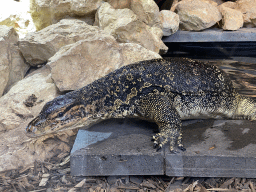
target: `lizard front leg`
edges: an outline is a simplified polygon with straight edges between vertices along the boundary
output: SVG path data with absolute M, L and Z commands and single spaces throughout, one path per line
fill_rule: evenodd
M 156 122 L 159 127 L 160 132 L 153 136 L 154 146 L 158 148 L 158 150 L 162 148 L 166 143 L 170 142 L 170 151 L 175 152 L 177 148 L 183 151 L 186 149 L 183 146 L 181 141 L 182 137 L 181 130 L 181 121 L 180 117 L 178 113 L 167 96 L 159 93 L 160 94 L 152 93 L 147 94 L 149 95 L 141 96 L 137 103 L 138 113 L 142 118 L 152 121 Z
M 187 150 L 183 147 L 182 140 L 182 134 L 179 127 L 178 127 L 173 124 L 164 124 L 166 125 L 159 126 L 160 132 L 161 133 L 157 133 L 154 137 L 153 135 L 154 144 L 155 148 L 156 146 L 158 151 L 160 149 L 168 142 L 170 142 L 170 152 L 175 153 L 177 148 L 183 151 Z

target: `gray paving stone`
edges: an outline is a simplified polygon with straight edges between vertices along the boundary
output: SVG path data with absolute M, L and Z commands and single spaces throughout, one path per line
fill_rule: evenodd
M 81 175 L 89 176 L 110 175 L 164 175 L 164 151 L 160 152 L 156 152 L 151 141 L 154 129 L 151 124 L 139 121 L 126 121 L 122 123 L 123 120 L 109 120 L 96 125 L 87 130 L 79 130 L 78 134 L 71 153 L 71 174 L 76 176 Z M 147 126 L 151 127 L 149 130 Z
M 256 41 L 256 28 L 242 28 L 236 31 L 224 31 L 221 29 L 214 28 L 212 29 L 208 29 L 201 31 L 184 31 L 180 30 L 176 32 L 176 33 L 172 35 L 167 37 L 163 37 L 163 41 L 166 42 L 217 42 L 242 41 Z
M 256 178 L 256 122 L 237 120 L 197 120 L 183 121 L 183 132 L 184 144 L 188 151 L 175 154 L 170 154 L 168 147 L 160 152 L 156 152 L 153 148 L 153 144 L 151 138 L 154 133 L 156 126 L 144 121 L 137 121 L 125 120 L 122 124 L 122 120 L 108 120 L 87 130 L 80 130 L 71 153 L 71 175 L 83 175 L 87 176 L 100 175 L 161 175 L 165 174 L 169 176 L 219 177 L 239 177 Z
M 173 176 L 211 177 L 239 177 L 256 178 L 256 132 L 255 127 L 256 123 L 254 122 L 238 120 L 206 120 L 188 125 L 183 128 L 185 144 L 187 151 L 183 153 L 175 154 L 170 154 L 166 148 L 166 175 Z M 195 139 L 188 139 L 193 138 Z

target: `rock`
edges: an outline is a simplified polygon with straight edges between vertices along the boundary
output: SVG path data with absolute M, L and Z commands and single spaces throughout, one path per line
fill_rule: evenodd
M 150 50 L 158 53 L 163 45 L 161 38 L 157 37 L 156 34 L 152 33 L 150 27 L 140 20 L 134 12 L 129 9 L 113 9 L 110 4 L 105 2 L 98 10 L 95 17 L 95 21 L 94 25 L 98 26 L 106 32 L 111 35 L 115 37 L 118 42 L 125 43 L 137 43 Z
M 114 9 L 119 9 L 130 8 L 131 4 L 131 0 L 104 0 L 104 1 L 109 3 Z
M 214 6 L 217 6 L 223 3 L 221 0 L 199 0 L 204 2 L 210 4 Z M 182 1 L 184 4 L 185 2 L 185 1 L 189 4 L 192 0 L 174 0 L 173 4 L 170 10 L 174 12 L 176 8 L 176 7 L 178 4 L 178 3 Z
M 31 0 L 30 12 L 34 22 L 37 30 L 40 30 L 52 24 L 56 23 L 62 19 L 68 17 L 78 17 L 81 19 L 83 19 L 91 25 L 94 21 L 94 15 L 97 9 L 98 9 L 102 2 L 101 0 L 88 0 L 90 1 L 78 0 L 74 1 L 70 0 Z
M 140 61 L 153 59 L 162 58 L 160 55 L 152 51 L 150 51 L 143 47 L 137 44 L 133 43 L 120 43 L 119 45 L 121 49 L 121 53 L 123 57 L 123 62 L 122 66 L 123 66 Z
M 74 43 L 82 39 L 85 39 L 97 37 L 98 35 L 105 36 L 109 36 L 108 34 L 102 31 L 97 27 L 86 24 L 84 21 L 71 19 L 64 19 L 59 22 L 41 30 L 37 32 L 27 34 L 25 38 L 19 41 L 19 46 L 22 53 L 26 61 L 32 66 L 34 66 L 46 63 L 50 57 L 52 57 L 62 46 Z
M 225 30 L 237 30 L 243 26 L 243 14 L 238 10 L 233 9 L 223 6 L 220 9 L 223 16 L 222 23 L 223 26 L 221 27 Z
M 167 10 L 162 10 L 160 13 L 160 19 L 162 24 L 163 30 L 162 28 L 163 32 L 163 36 L 169 36 L 173 34 L 178 31 L 179 27 L 179 16 L 175 13 L 171 11 Z
M 215 2 L 219 5 L 223 4 L 225 2 L 222 0 L 212 0 Z
M 193 0 L 189 1 L 182 1 L 177 4 L 175 12 L 179 15 L 180 21 L 180 27 L 186 30 L 192 30 L 199 31 L 208 28 L 212 26 L 222 19 L 221 13 L 219 11 L 217 7 L 211 4 L 198 0 Z
M 96 40 L 82 40 L 76 43 L 64 47 L 52 57 L 50 59 L 48 65 L 51 69 L 52 78 L 53 78 L 56 85 L 60 91 L 72 90 L 80 88 L 87 84 L 88 84 L 121 66 L 122 60 L 119 47 L 115 40 L 111 38 L 105 39 L 100 38 Z
M 31 121 L 33 116 L 36 116 L 47 101 L 51 100 L 58 95 L 56 87 L 52 81 L 49 69 L 45 68 L 37 70 L 27 77 L 21 80 L 14 85 L 7 94 L 0 98 L 0 151 L 0 172 L 13 169 L 24 168 L 32 165 L 36 161 L 43 162 L 55 155 L 66 152 L 70 152 L 70 146 L 66 143 L 72 143 L 70 137 L 77 133 L 76 131 L 72 131 L 63 132 L 54 137 L 50 135 L 44 137 L 32 139 L 27 137 L 25 134 L 25 128 L 29 121 Z M 32 107 L 26 107 L 24 103 L 33 94 L 36 96 L 37 100 Z
M 29 66 L 25 64 L 23 59 L 20 53 L 19 49 L 17 45 L 18 39 L 18 35 L 14 29 L 15 28 L 4 26 L 5 25 L 1 26 L 0 27 L 0 95 L 1 97 L 4 92 L 8 91 L 11 86 L 16 82 L 22 79 L 24 76 Z
M 211 0 L 200 0 L 206 3 L 210 4 L 214 6 L 218 6 L 219 3 L 215 1 Z
M 228 2 L 223 3 L 217 7 L 220 9 L 223 7 L 227 7 L 233 9 L 238 9 L 238 6 L 236 2 L 226 1 Z
M 0 7 L 0 25 L 5 25 L 14 28 L 18 34 L 20 38 L 22 38 L 29 32 L 36 31 L 33 21 L 29 12 L 29 1 L 27 0 L 22 0 L 20 1 L 7 1 L 3 4 Z
M 161 28 L 155 27 L 150 27 L 149 29 L 153 35 L 155 42 L 159 42 L 158 43 L 160 47 L 159 48 L 159 52 L 157 52 L 161 55 L 166 54 L 168 50 L 168 48 L 163 42 L 161 39 L 163 35 L 163 30 Z
M 241 11 L 243 13 L 244 23 L 248 24 L 251 23 L 255 26 L 256 24 L 256 0 L 237 0 L 236 2 L 237 4 L 238 9 L 237 7 L 237 9 Z
M 88 40 L 82 40 L 78 42 L 64 47 L 52 57 L 47 65 L 51 68 L 51 72 L 53 80 L 60 91 L 74 90 L 82 87 L 90 83 L 116 69 L 128 64 L 146 59 L 161 58 L 161 56 L 155 53 L 144 48 L 139 45 L 131 43 L 127 44 L 118 44 L 113 38 L 103 38 L 99 37 L 98 39 Z
M 131 0 L 131 9 L 138 17 L 138 18 L 146 24 L 152 27 L 152 26 L 161 28 L 161 26 L 159 16 L 159 8 L 155 2 L 153 1 L 155 0 Z
M 30 117 L 30 118 L 38 114 L 41 109 L 46 102 L 52 99 L 57 96 L 57 91 L 55 86 L 51 78 L 50 71 L 45 69 L 44 69 L 26 78 L 21 80 L 14 85 L 5 95 L 0 98 L 0 132 L 5 132 L 15 128 L 19 125 L 25 120 Z M 27 107 L 24 103 L 33 93 L 37 99 L 38 104 L 36 104 L 32 107 Z

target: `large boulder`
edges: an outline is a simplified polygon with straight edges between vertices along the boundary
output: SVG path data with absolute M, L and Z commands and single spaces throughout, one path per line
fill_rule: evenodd
M 30 9 L 31 15 L 38 31 L 52 24 L 56 23 L 62 19 L 68 17 L 78 17 L 82 19 L 83 19 L 91 25 L 94 21 L 94 15 L 99 6 L 101 5 L 102 1 L 100 0 L 86 0 L 88 1 L 80 0 L 75 0 L 77 1 L 69 0 L 31 0 Z
M 24 60 L 21 55 L 19 49 L 17 45 L 18 41 L 18 35 L 14 29 L 15 28 L 4 26 L 0 26 L 0 97 L 5 92 L 9 90 L 12 85 L 16 82 L 22 79 L 24 76 L 29 67 L 28 65 L 24 63 Z
M 220 10 L 222 14 L 223 18 L 222 19 L 222 28 L 225 30 L 237 30 L 242 27 L 243 27 L 243 13 L 242 15 L 241 11 L 237 10 L 224 6 L 220 6 Z
M 199 0 L 185 0 L 178 3 L 177 3 L 175 11 L 179 15 L 180 21 L 180 27 L 186 30 L 192 30 L 199 31 L 210 27 L 214 25 L 222 19 L 222 16 L 218 9 L 216 5 Z
M 138 17 L 132 10 L 128 9 L 114 9 L 109 3 L 105 2 L 101 6 L 96 13 L 94 26 L 96 25 L 109 34 L 115 37 L 118 42 L 125 43 L 137 43 L 148 49 L 157 53 L 161 50 L 166 48 L 161 39 L 162 35 L 161 29 L 160 31 L 161 35 L 157 35 L 159 30 L 154 29 L 157 27 L 153 27 L 153 29 L 138 18 Z
M 177 32 L 179 28 L 179 15 L 171 11 L 167 10 L 162 10 L 160 13 L 160 20 L 162 24 L 163 36 L 169 36 Z
M 82 40 L 78 42 L 61 48 L 54 56 L 49 59 L 49 63 L 46 65 L 50 67 L 52 76 L 56 85 L 60 91 L 66 91 L 71 90 L 78 89 L 102 77 L 110 72 L 123 66 L 131 63 L 139 61 L 148 59 L 161 58 L 161 56 L 154 52 L 148 50 L 137 44 L 130 43 L 126 44 L 118 44 L 113 37 L 105 38 L 99 37 L 98 39 Z
M 100 30 L 97 26 L 93 26 L 89 25 L 85 22 L 80 20 L 70 19 L 64 19 L 59 22 L 43 29 L 37 32 L 27 34 L 25 38 L 19 41 L 19 46 L 22 53 L 26 61 L 32 66 L 34 66 L 46 63 L 50 57 L 51 57 L 63 46 L 74 43 L 82 39 L 87 39 L 94 38 L 98 36 L 111 36 L 104 32 Z

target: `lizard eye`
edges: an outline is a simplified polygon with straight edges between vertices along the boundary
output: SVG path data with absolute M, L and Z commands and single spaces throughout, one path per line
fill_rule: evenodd
M 59 118 L 63 117 L 64 113 L 63 112 L 59 112 L 61 113 L 58 113 L 57 117 Z

